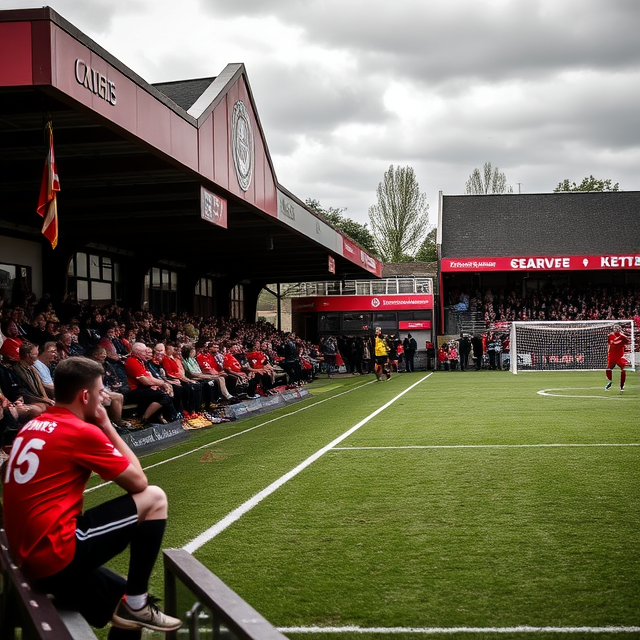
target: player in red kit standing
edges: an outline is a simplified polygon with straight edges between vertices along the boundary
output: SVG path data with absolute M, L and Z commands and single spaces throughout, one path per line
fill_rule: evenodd
M 615 325 L 613 332 L 608 335 L 608 353 L 606 375 L 608 381 L 604 390 L 609 390 L 612 385 L 612 371 L 615 366 L 619 366 L 621 370 L 620 381 L 620 393 L 623 393 L 626 377 L 626 373 L 625 369 L 627 362 L 624 354 L 625 348 L 630 342 L 630 339 L 623 333 L 620 325 Z

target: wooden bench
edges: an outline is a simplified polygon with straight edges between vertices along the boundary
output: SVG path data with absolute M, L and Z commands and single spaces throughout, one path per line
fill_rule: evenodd
M 85 640 L 96 640 L 96 635 L 86 621 L 78 612 L 57 610 L 49 596 L 34 589 L 26 579 L 20 568 L 16 566 L 10 555 L 4 529 L 0 529 L 0 568 L 2 579 L 0 591 L 0 639 L 5 640 Z

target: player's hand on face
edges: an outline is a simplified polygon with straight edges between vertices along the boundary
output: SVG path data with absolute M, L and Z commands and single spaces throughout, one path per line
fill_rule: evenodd
M 104 428 L 111 425 L 111 423 L 105 408 L 102 404 L 98 404 L 95 411 L 95 415 L 92 417 L 94 418 L 88 421 L 99 427 Z

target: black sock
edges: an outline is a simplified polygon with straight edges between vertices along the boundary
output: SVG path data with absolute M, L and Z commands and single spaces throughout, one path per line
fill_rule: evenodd
M 161 549 L 166 524 L 166 520 L 147 520 L 138 524 L 131 540 L 130 547 L 130 560 L 126 591 L 127 595 L 140 595 L 148 592 L 148 582 L 156 560 Z

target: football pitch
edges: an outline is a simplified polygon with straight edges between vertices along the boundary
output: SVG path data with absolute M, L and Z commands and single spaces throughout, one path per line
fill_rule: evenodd
M 299 639 L 416 638 L 426 635 L 466 638 L 508 637 L 513 638 L 610 638 L 640 637 L 640 389 L 638 374 L 629 373 L 624 395 L 617 392 L 618 371 L 611 391 L 604 391 L 604 372 L 510 374 L 504 371 L 398 374 L 387 382 L 373 382 L 373 376 L 326 378 L 313 383 L 305 401 L 263 415 L 193 433 L 190 441 L 142 458 L 150 482 L 164 487 L 171 507 L 164 547 L 186 548 L 288 637 Z M 119 494 L 117 488 L 95 479 L 85 498 L 87 507 Z M 162 569 L 158 562 L 154 576 L 153 592 L 162 593 Z M 125 560 L 114 568 L 125 571 Z

